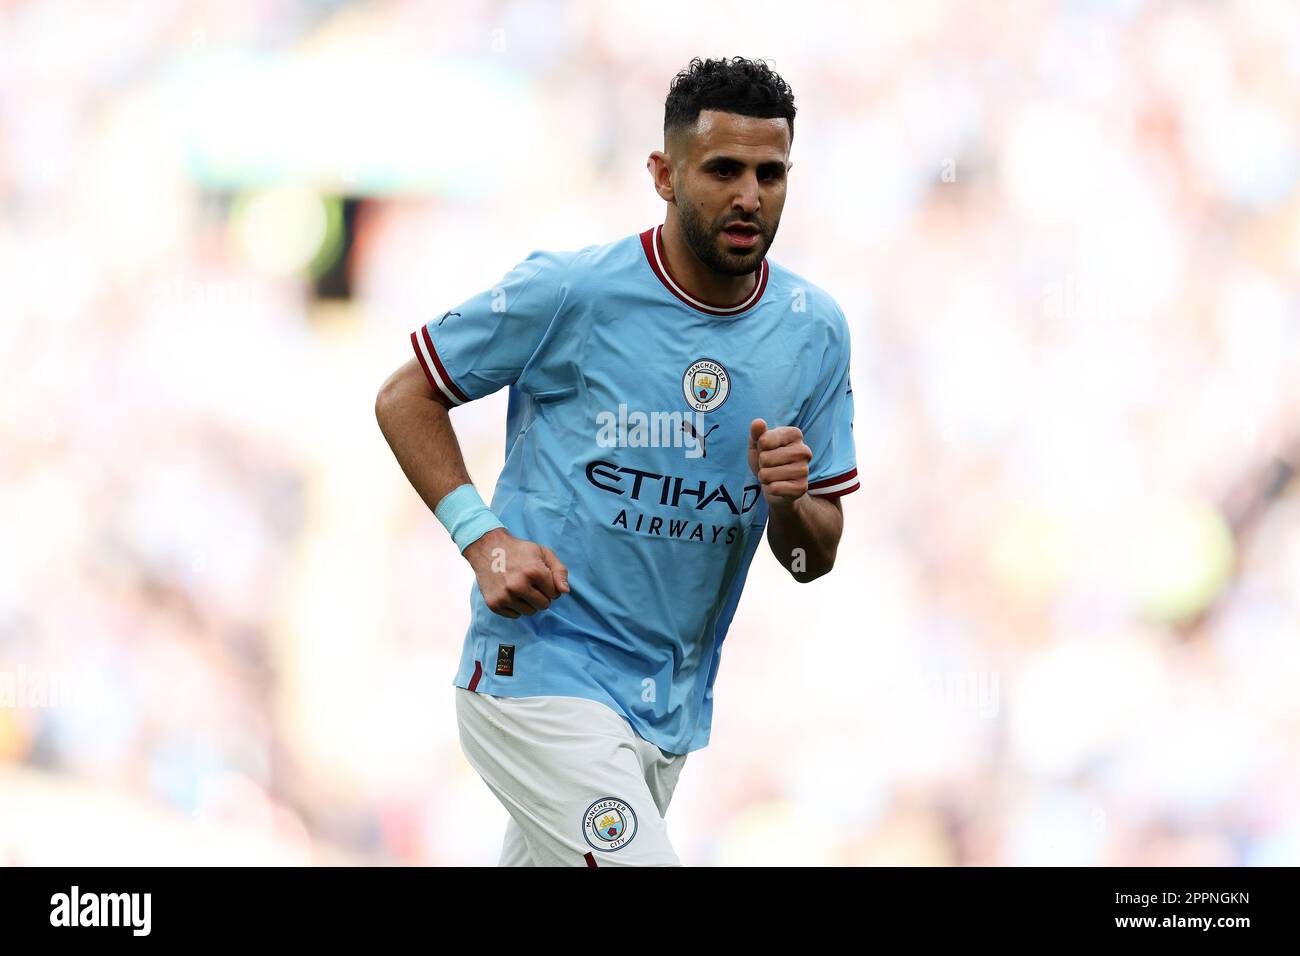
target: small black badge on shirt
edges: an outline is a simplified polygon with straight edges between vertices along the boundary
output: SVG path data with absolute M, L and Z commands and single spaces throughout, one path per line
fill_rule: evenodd
M 497 676 L 512 676 L 515 646 L 511 645 L 500 644 L 498 648 L 498 653 L 495 672 Z

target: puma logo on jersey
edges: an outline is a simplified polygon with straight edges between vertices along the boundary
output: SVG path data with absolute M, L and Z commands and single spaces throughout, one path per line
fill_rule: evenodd
M 691 422 L 687 421 L 682 421 L 682 429 L 687 432 L 697 440 L 702 452 L 702 457 L 707 458 L 707 449 L 705 443 L 708 436 L 719 427 L 717 423 L 707 431 L 703 435 L 699 434 Z

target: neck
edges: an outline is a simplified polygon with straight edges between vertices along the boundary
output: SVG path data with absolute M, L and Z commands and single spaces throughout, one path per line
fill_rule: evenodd
M 758 270 L 739 276 L 725 275 L 712 270 L 697 258 L 684 239 L 675 209 L 671 205 L 662 230 L 663 249 L 668 268 L 676 282 L 689 293 L 702 301 L 725 306 L 741 303 L 753 291 L 758 278 Z

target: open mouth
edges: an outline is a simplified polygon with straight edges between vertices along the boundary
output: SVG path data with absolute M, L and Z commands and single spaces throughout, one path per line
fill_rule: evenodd
M 723 228 L 723 234 L 731 245 L 742 248 L 751 248 L 756 245 L 762 233 L 757 226 L 746 223 L 734 223 Z

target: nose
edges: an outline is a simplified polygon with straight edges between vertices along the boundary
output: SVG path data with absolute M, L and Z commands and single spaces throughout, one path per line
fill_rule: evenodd
M 752 215 L 758 211 L 760 204 L 760 193 L 756 176 L 751 172 L 738 181 L 738 191 L 733 198 L 733 209 Z

